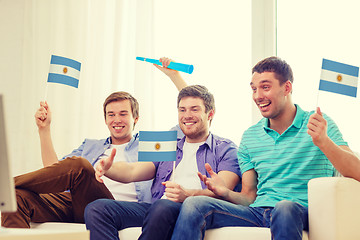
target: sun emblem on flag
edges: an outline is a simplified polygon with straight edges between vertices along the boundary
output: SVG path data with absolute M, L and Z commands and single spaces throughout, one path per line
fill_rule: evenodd
M 64 67 L 63 69 L 63 73 L 66 74 L 68 71 L 67 67 Z
M 342 81 L 342 76 L 343 75 L 339 74 L 337 76 L 337 81 L 340 82 Z
M 155 146 L 155 150 L 160 150 L 161 146 L 160 143 L 156 143 Z

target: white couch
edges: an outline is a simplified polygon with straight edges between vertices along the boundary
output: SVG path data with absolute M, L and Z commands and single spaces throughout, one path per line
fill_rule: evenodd
M 309 234 L 305 231 L 303 235 L 303 240 L 360 240 L 360 227 L 358 217 L 360 214 L 360 182 L 349 178 L 339 177 L 328 177 L 326 178 L 319 178 L 311 180 L 308 185 L 309 189 Z M 271 240 L 270 230 L 266 228 L 246 227 L 225 227 L 223 228 L 207 230 L 205 236 L 205 240 L 217 240 L 221 239 L 232 240 Z M 72 230 L 83 229 L 85 232 L 85 226 L 81 224 L 55 223 L 44 223 L 40 224 L 32 224 L 33 228 L 43 229 L 60 228 L 64 230 Z M 119 231 L 120 240 L 132 240 L 137 239 L 141 232 L 141 228 L 130 228 Z

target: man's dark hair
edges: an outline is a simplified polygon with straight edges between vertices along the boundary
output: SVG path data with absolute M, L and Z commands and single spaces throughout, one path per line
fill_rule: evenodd
M 180 100 L 185 97 L 196 97 L 202 99 L 204 103 L 205 107 L 205 112 L 207 113 L 211 110 L 215 110 L 215 103 L 213 94 L 209 92 L 207 88 L 205 86 L 199 85 L 191 85 L 184 88 L 179 92 L 177 102 L 177 107 L 179 107 Z
M 280 86 L 284 83 L 289 80 L 292 84 L 293 82 L 293 74 L 292 70 L 290 66 L 287 62 L 283 60 L 278 57 L 273 56 L 264 59 L 259 62 L 254 66 L 252 70 L 252 74 L 257 73 L 269 72 L 273 72 L 274 73 L 276 78 L 280 81 Z

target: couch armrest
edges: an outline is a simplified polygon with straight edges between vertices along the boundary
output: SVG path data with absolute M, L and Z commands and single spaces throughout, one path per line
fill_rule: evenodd
M 360 182 L 350 178 L 340 177 L 324 177 L 310 180 L 308 184 L 309 216 L 309 240 L 356 240 L 360 239 L 360 231 L 358 221 L 360 214 Z

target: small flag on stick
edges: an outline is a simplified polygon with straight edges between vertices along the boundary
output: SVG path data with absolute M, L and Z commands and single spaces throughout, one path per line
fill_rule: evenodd
M 50 82 L 63 84 L 77 88 L 78 88 L 80 72 L 81 64 L 80 62 L 67 58 L 54 55 L 51 56 L 50 68 L 47 82 Z
M 319 90 L 321 90 L 336 93 L 353 97 L 356 97 L 357 93 L 357 89 L 359 72 L 359 67 L 354 66 L 333 61 L 325 59 L 323 59 L 321 75 L 320 79 Z
M 177 131 L 139 131 L 139 142 L 138 161 L 150 161 L 154 162 L 165 161 L 176 161 L 177 134 Z

